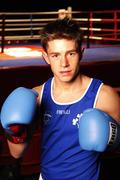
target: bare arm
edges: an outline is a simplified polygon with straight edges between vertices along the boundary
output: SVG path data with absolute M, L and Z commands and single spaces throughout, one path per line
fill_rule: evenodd
M 104 111 L 114 118 L 116 121 L 120 123 L 120 98 L 119 96 L 113 88 L 109 86 L 105 85 L 103 85 L 100 92 L 96 106 L 98 108 Z
M 7 140 L 10 153 L 14 158 L 18 159 L 23 156 L 24 153 L 28 146 L 28 145 L 27 141 L 26 143 L 16 144 L 12 143 L 11 141 Z

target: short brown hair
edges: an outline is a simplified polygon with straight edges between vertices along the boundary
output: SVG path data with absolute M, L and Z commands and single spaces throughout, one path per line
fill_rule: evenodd
M 80 27 L 78 23 L 79 22 L 77 22 L 73 20 L 67 19 L 69 18 L 65 18 L 63 19 L 58 19 L 54 21 L 49 23 L 44 27 L 40 33 L 41 39 L 41 43 L 45 51 L 47 51 L 48 41 L 50 41 L 56 39 L 62 39 L 75 40 L 77 49 L 80 51 L 81 50 L 82 38 L 83 40 L 82 31 L 81 32 Z

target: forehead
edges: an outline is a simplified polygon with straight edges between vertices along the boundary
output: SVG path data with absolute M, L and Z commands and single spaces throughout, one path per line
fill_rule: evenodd
M 75 50 L 76 48 L 76 44 L 74 40 L 60 39 L 55 39 L 53 40 L 52 40 L 48 42 L 48 46 L 47 50 L 48 52 L 55 51 L 57 52 L 62 51 L 71 50 Z

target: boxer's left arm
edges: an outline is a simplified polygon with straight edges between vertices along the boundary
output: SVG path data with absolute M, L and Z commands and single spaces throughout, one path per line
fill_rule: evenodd
M 120 97 L 118 93 L 111 87 L 107 85 L 103 85 L 100 91 L 96 104 L 96 108 L 97 108 L 107 113 L 116 121 L 120 124 Z
M 97 104 L 96 108 L 90 109 L 84 111 L 79 122 L 79 141 L 82 148 L 86 150 L 90 150 L 95 151 L 102 152 L 109 148 L 109 150 L 117 149 L 120 144 L 120 99 L 118 95 L 111 87 L 104 85 L 103 86 L 100 93 L 98 97 Z
M 113 118 L 103 111 L 99 110 L 101 109 L 93 108 L 89 108 L 82 112 L 79 122 L 79 142 L 82 149 L 92 151 L 103 152 L 107 150 L 114 150 L 120 146 L 120 126 Z

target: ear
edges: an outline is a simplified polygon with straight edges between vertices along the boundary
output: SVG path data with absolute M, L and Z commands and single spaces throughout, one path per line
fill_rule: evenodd
M 81 54 L 83 55 L 85 49 L 84 46 L 81 50 Z
M 50 64 L 48 56 L 46 52 L 44 51 L 43 50 L 42 55 L 47 64 Z
M 80 59 L 82 59 L 85 48 L 83 47 L 81 50 L 81 54 Z

